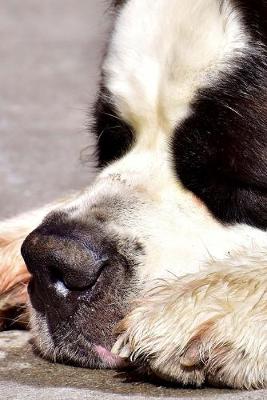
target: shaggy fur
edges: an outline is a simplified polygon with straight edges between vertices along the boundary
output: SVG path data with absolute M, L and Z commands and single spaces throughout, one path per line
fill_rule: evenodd
M 266 31 L 267 7 L 265 0 L 130 0 L 112 2 L 116 15 L 115 24 L 101 69 L 101 80 L 91 127 L 97 138 L 96 152 L 100 171 L 93 185 L 70 199 L 4 223 L 0 225 L 0 267 L 4 278 L 0 288 L 2 300 L 18 282 L 29 283 L 31 325 L 35 346 L 43 357 L 55 361 L 90 367 L 122 367 L 131 362 L 166 379 L 181 384 L 200 385 L 207 383 L 245 389 L 267 387 L 266 281 L 267 255 L 267 131 Z M 22 241 L 27 236 L 22 247 L 23 256 L 31 275 L 27 273 L 19 252 Z

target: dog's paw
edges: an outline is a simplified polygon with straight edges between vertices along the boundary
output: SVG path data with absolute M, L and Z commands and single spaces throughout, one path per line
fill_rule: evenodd
M 113 350 L 118 355 L 142 366 L 146 367 L 158 376 L 166 380 L 175 382 L 179 384 L 200 386 L 205 383 L 236 388 L 245 388 L 262 387 L 266 385 L 267 360 L 263 348 L 267 341 L 266 333 L 260 339 L 256 335 L 258 330 L 264 327 L 257 318 L 245 313 L 250 313 L 253 309 L 244 307 L 244 298 L 249 301 L 247 297 L 251 288 L 247 281 L 244 286 L 240 285 L 239 277 L 220 273 L 213 273 L 196 280 L 194 277 L 185 277 L 162 285 L 146 293 L 143 298 L 119 325 L 117 329 L 119 336 Z M 255 313 L 259 312 L 266 299 L 259 299 Z
M 197 336 L 193 327 L 196 316 L 193 316 L 188 306 L 185 309 L 184 298 L 174 299 L 176 295 L 169 285 L 152 290 L 144 295 L 142 301 L 137 302 L 135 308 L 120 322 L 115 331 L 119 336 L 117 341 L 113 348 L 113 352 L 123 358 L 127 358 L 132 362 L 141 367 L 143 371 L 152 372 L 161 378 L 186 385 L 190 384 L 198 386 L 202 385 L 205 379 L 205 370 L 206 356 L 203 352 L 204 326 Z

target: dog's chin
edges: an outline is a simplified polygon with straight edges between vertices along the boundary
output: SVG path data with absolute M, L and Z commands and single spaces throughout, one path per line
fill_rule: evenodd
M 92 346 L 87 348 L 79 349 L 79 351 L 65 353 L 64 351 L 62 352 L 55 350 L 55 353 L 43 353 L 35 347 L 37 354 L 42 357 L 49 361 L 60 363 L 77 367 L 95 369 L 122 369 L 128 366 L 127 361 L 120 357 L 111 353 L 111 351 L 102 346 L 93 344 Z
M 107 348 L 101 345 L 92 343 L 85 343 L 85 339 L 78 338 L 82 344 L 75 343 L 75 346 L 71 343 L 61 346 L 55 346 L 50 344 L 50 339 L 45 337 L 44 335 L 39 332 L 38 336 L 33 336 L 32 343 L 35 354 L 51 362 L 85 368 L 98 369 L 121 369 L 127 367 L 127 361 L 114 354 Z
M 112 332 L 115 324 L 110 322 L 102 325 L 102 328 L 97 332 L 95 331 L 96 327 L 91 323 L 87 323 L 88 330 L 84 330 L 84 325 L 79 324 L 79 315 L 74 315 L 72 324 L 64 321 L 52 329 L 49 320 L 45 314 L 37 311 L 31 306 L 31 318 L 30 322 L 32 335 L 32 344 L 35 353 L 45 359 L 52 362 L 86 368 L 103 369 L 120 369 L 128 366 L 125 360 L 116 355 L 112 354 L 111 350 L 116 340 Z

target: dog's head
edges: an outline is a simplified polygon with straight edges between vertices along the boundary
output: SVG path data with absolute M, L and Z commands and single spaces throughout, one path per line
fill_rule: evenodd
M 212 259 L 223 259 L 240 250 L 249 252 L 250 239 L 257 235 L 257 228 L 266 228 L 266 154 L 266 113 L 262 105 L 266 99 L 266 72 L 264 36 L 258 33 L 266 27 L 261 15 L 263 5 L 253 6 L 247 1 L 248 19 L 236 1 L 171 1 L 159 0 L 133 1 L 129 0 L 121 9 L 103 67 L 103 79 L 96 107 L 94 128 L 96 133 L 99 164 L 104 167 L 93 185 L 75 199 L 49 214 L 38 228 L 28 236 L 22 247 L 22 254 L 32 275 L 29 290 L 32 307 L 32 326 L 36 348 L 49 359 L 86 366 L 118 366 L 121 362 L 109 352 L 115 341 L 114 327 L 127 311 L 132 300 L 155 279 L 195 272 Z M 257 29 L 249 31 L 248 22 Z

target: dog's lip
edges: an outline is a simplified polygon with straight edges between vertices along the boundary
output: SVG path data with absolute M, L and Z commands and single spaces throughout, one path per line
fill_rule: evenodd
M 111 351 L 100 345 L 94 345 L 93 348 L 96 353 L 107 368 L 119 369 L 124 368 L 128 366 L 128 362 L 124 359 L 112 353 Z

